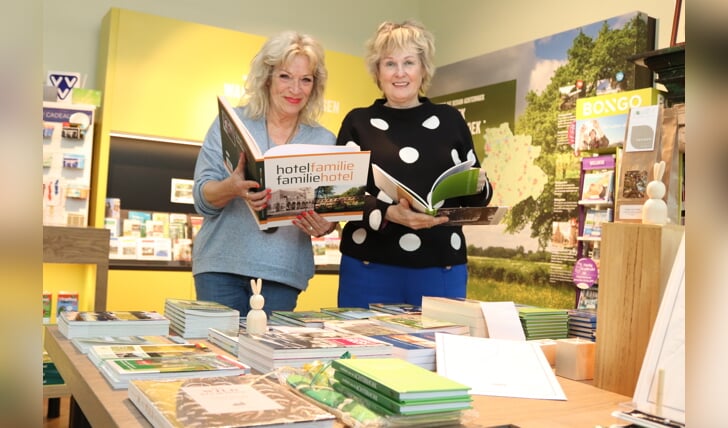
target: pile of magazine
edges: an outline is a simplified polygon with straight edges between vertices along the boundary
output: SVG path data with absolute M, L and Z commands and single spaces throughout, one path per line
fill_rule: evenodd
M 249 365 L 255 370 L 265 373 L 281 367 L 301 367 L 315 361 L 328 361 L 339 357 L 347 352 L 359 358 L 388 357 L 392 356 L 392 345 L 373 338 L 354 333 L 339 331 L 327 328 L 318 328 L 295 326 L 271 326 L 264 335 L 253 335 L 246 333 L 240 333 L 238 340 L 238 360 Z
M 165 335 L 169 333 L 170 321 L 162 315 L 153 311 L 83 311 L 79 312 L 68 311 L 59 313 L 57 319 L 59 331 L 68 339 L 83 337 L 152 335 Z
M 208 328 L 216 328 L 222 330 L 237 330 L 240 322 L 240 316 L 239 311 L 215 302 L 196 300 L 172 299 L 170 298 L 165 300 L 165 316 L 171 321 L 171 330 L 185 338 L 208 338 Z

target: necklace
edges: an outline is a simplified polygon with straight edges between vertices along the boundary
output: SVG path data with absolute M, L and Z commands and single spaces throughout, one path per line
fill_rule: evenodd
M 264 123 L 265 124 L 266 140 L 266 149 L 270 149 L 274 145 L 279 145 L 271 138 L 270 131 L 268 125 L 268 120 L 266 119 Z M 287 137 L 281 145 L 289 144 L 293 139 L 297 131 L 298 125 L 298 119 L 294 124 Z
M 267 118 L 264 122 L 265 131 L 266 139 L 266 151 L 272 147 L 270 133 L 268 127 L 268 121 Z M 292 140 L 296 133 L 298 126 L 298 121 L 297 119 L 288 136 L 283 144 L 288 144 Z M 279 227 L 272 227 L 262 231 L 266 233 L 271 234 L 277 231 Z M 276 145 L 274 140 L 272 145 Z

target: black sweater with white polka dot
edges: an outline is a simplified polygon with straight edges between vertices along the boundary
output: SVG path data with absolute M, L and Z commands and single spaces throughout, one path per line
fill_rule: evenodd
M 369 107 L 355 109 L 349 112 L 342 123 L 337 140 L 337 145 L 358 144 L 362 150 L 371 150 L 371 163 L 376 164 L 425 199 L 434 182 L 441 173 L 456 164 L 469 159 L 475 159 L 475 168 L 480 166 L 474 151 L 472 138 L 466 123 L 461 114 L 454 108 L 448 105 L 435 104 L 423 97 L 419 106 L 407 109 L 397 109 L 386 107 L 384 98 L 377 100 Z M 387 222 L 384 218 L 387 207 L 394 203 L 376 187 L 370 170 L 367 186 L 366 204 L 363 221 L 349 221 L 342 232 L 341 253 L 360 260 L 409 267 L 429 267 L 457 265 L 466 263 L 466 242 L 460 226 L 438 226 L 430 229 L 414 230 L 398 224 Z M 480 194 L 446 200 L 444 206 L 485 206 L 493 195 L 489 183 Z

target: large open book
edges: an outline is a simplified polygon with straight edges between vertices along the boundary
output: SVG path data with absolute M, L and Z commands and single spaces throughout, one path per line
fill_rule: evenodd
M 474 161 L 470 160 L 453 166 L 445 171 L 436 179 L 427 195 L 419 195 L 376 164 L 372 164 L 373 177 L 377 187 L 386 193 L 389 197 L 395 201 L 406 199 L 414 210 L 435 216 L 446 199 L 474 194 L 478 193 L 478 182 L 479 170 L 473 167 Z
M 312 209 L 330 221 L 360 220 L 363 216 L 364 196 L 370 157 L 370 151 L 360 151 L 357 147 L 302 144 L 289 144 L 276 146 L 264 152 L 224 97 L 218 97 L 223 158 L 226 167 L 231 174 L 237 166 L 241 153 L 245 154 L 246 169 L 245 178 L 261 183 L 261 190 L 265 188 L 272 190 L 267 209 L 253 213 L 261 230 L 273 227 L 290 225 L 298 213 Z

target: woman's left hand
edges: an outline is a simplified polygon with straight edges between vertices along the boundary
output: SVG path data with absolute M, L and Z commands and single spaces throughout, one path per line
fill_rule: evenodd
M 412 209 L 408 201 L 403 198 L 398 203 L 388 206 L 385 215 L 385 220 L 408 227 L 414 230 L 427 229 L 446 223 L 449 219 L 445 216 L 433 216 L 416 211 Z
M 307 234 L 314 237 L 319 237 L 332 232 L 335 227 L 335 223 L 330 222 L 311 209 L 310 211 L 305 211 L 300 214 L 291 222 L 302 231 Z

